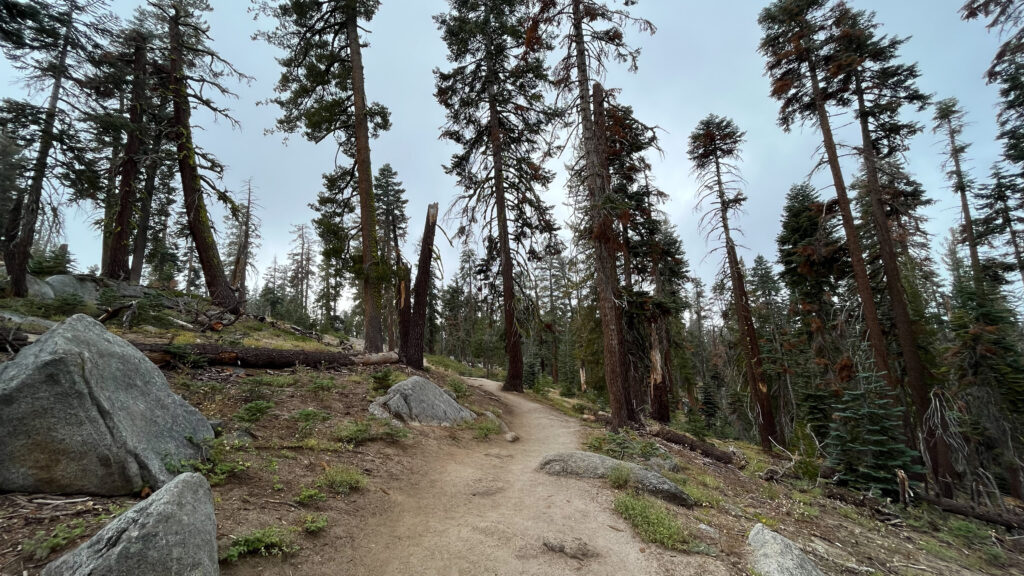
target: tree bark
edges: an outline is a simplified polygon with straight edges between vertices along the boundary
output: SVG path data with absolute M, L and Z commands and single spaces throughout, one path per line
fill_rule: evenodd
M 170 90 L 172 94 L 173 108 L 172 126 L 174 131 L 187 223 L 203 273 L 206 286 L 213 304 L 234 315 L 241 313 L 241 305 L 228 280 L 214 239 L 209 216 L 203 196 L 202 184 L 199 175 L 191 129 L 190 118 L 191 106 L 184 69 L 183 40 L 180 26 L 181 14 L 180 7 L 175 3 L 169 31 L 171 68 Z
M 102 276 L 116 280 L 126 280 L 130 279 L 129 251 L 131 240 L 132 217 L 134 212 L 137 194 L 136 180 L 139 169 L 139 156 L 142 148 L 143 114 L 146 80 L 147 47 L 146 40 L 141 32 L 136 32 L 133 36 L 133 70 L 131 94 L 129 105 L 129 127 L 123 156 L 120 162 L 117 211 L 114 216 L 109 244 L 109 250 Z
M 503 391 L 523 392 L 523 362 L 522 339 L 516 318 L 514 277 L 508 226 L 504 176 L 503 137 L 500 127 L 498 105 L 495 99 L 493 83 L 488 88 L 489 132 L 493 171 L 493 182 L 498 230 L 499 255 L 502 280 L 502 290 L 505 349 L 508 363 L 506 377 L 502 387 Z
M 622 312 L 618 304 L 619 297 L 614 222 L 610 212 L 603 208 L 608 189 L 607 150 L 605 144 L 604 129 L 605 123 L 603 86 L 595 82 L 593 86 L 594 108 L 593 129 L 594 133 L 593 142 L 588 148 L 588 183 L 594 187 L 590 189 L 593 224 L 592 241 L 594 245 L 598 306 L 602 325 L 605 378 L 612 418 L 612 429 L 616 430 L 626 425 L 640 422 L 627 385 L 627 381 L 624 373 L 626 364 Z
M 351 80 L 353 96 L 356 154 L 355 162 L 360 211 L 361 246 L 362 252 L 362 285 L 364 316 L 364 349 L 369 352 L 380 352 L 383 348 L 383 328 L 380 311 L 381 295 L 378 260 L 375 201 L 373 193 L 368 121 L 366 114 L 365 78 L 361 55 L 361 47 L 358 30 L 358 14 L 355 2 L 349 2 L 350 7 L 346 19 L 348 45 L 352 67 Z
M 864 259 L 861 245 L 851 207 L 830 122 L 813 57 L 809 55 L 805 58 L 812 87 L 819 128 L 823 139 L 823 144 L 834 185 L 856 287 L 862 303 L 862 313 L 867 329 L 868 340 L 872 349 L 876 372 L 882 374 L 893 391 L 898 390 L 900 386 L 899 377 L 890 369 L 886 340 L 879 318 Z
M 431 265 L 433 254 L 434 239 L 438 214 L 438 203 L 433 203 L 428 206 L 425 226 L 417 268 L 417 274 L 413 290 L 415 297 L 409 326 L 408 345 L 402 344 L 403 351 L 401 355 L 406 365 L 412 368 L 422 370 L 424 366 L 423 362 L 428 292 L 431 272 Z
M 668 353 L 667 338 L 664 319 L 661 312 L 651 309 L 652 319 L 650 323 L 650 356 L 649 399 L 651 418 L 658 422 L 669 423 L 671 419 L 671 411 L 670 400 L 671 382 L 670 378 L 671 370 L 670 358 Z M 658 257 L 660 257 L 660 250 L 655 249 L 659 252 L 653 264 L 654 298 L 657 302 L 663 297 L 663 285 Z
M 55 126 L 60 95 L 65 75 L 73 25 L 73 16 L 69 12 L 55 70 L 54 82 L 41 128 L 37 153 L 32 168 L 32 174 L 28 189 L 18 207 L 19 216 L 16 235 L 4 249 L 5 270 L 10 280 L 10 290 L 14 297 L 28 297 L 27 270 L 35 235 L 49 157 L 53 147 Z
M 955 188 L 960 198 L 962 214 L 964 219 L 964 229 L 969 251 L 972 273 L 976 290 L 979 298 L 984 298 L 984 281 L 973 221 L 967 194 L 967 185 L 961 164 L 961 154 L 955 136 L 955 132 L 952 122 L 952 117 L 946 120 L 946 126 L 950 142 L 950 152 L 954 165 L 954 172 Z
M 953 465 L 950 449 L 941 430 L 933 430 L 925 425 L 925 417 L 931 405 L 930 382 L 934 377 L 925 365 L 917 345 L 913 321 L 909 309 L 907 296 L 902 281 L 898 258 L 881 194 L 881 185 L 877 164 L 877 159 L 872 140 L 861 79 L 859 75 L 854 79 L 858 108 L 858 119 L 861 129 L 862 149 L 872 220 L 877 238 L 883 267 L 887 292 L 891 303 L 897 336 L 902 354 L 907 386 L 914 406 L 917 426 L 924 434 L 925 448 L 929 453 L 933 474 L 943 497 L 952 498 L 954 491 L 953 481 L 956 475 Z
M 251 218 L 252 204 L 252 188 L 250 180 L 247 186 L 247 197 L 239 241 L 236 251 L 229 280 L 230 284 L 236 289 L 239 299 L 246 300 L 246 285 L 247 271 L 249 264 Z M 302 305 L 306 310 L 306 302 Z
M 158 129 L 154 131 L 148 146 L 149 151 L 146 168 L 145 178 L 140 203 L 140 210 L 135 234 L 129 282 L 134 285 L 141 285 L 146 252 L 148 245 L 148 238 L 156 180 L 160 167 L 159 154 L 163 137 L 162 130 Z

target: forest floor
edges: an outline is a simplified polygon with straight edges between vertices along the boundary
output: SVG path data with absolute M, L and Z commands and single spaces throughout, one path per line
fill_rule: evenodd
M 226 554 L 246 539 L 259 545 L 237 560 L 220 564 L 224 575 L 558 574 L 749 575 L 745 535 L 759 521 L 798 543 L 830 575 L 1024 574 L 1024 550 L 1003 531 L 923 506 L 895 511 L 896 521 L 882 522 L 871 511 L 826 498 L 820 486 L 790 477 L 772 483 L 759 478 L 768 465 L 783 466 L 789 459 L 770 459 L 752 446 L 737 442 L 717 443 L 744 453 L 749 463 L 742 471 L 684 450 L 670 450 L 682 469 L 671 477 L 701 504 L 693 509 L 665 507 L 698 553 L 669 549 L 643 541 L 613 505 L 625 493 L 606 481 L 550 477 L 535 470 L 542 457 L 550 453 L 587 448 L 626 458 L 658 448 L 650 438 L 608 435 L 600 425 L 580 419 L 581 401 L 548 393 L 509 394 L 494 381 L 461 377 L 438 367 L 421 374 L 401 366 L 319 370 L 299 368 L 275 371 L 180 365 L 164 371 L 172 388 L 209 418 L 224 421 L 222 437 L 212 446 L 212 460 L 200 467 L 213 484 L 220 553 Z M 0 493 L 0 576 L 37 575 L 44 565 L 82 542 L 139 499 Z M 508 444 L 486 418 L 455 428 L 412 427 L 408 432 L 368 418 L 367 405 L 390 385 L 416 373 L 452 390 L 469 409 L 495 412 L 522 439 Z M 213 338 L 235 340 L 245 345 L 306 346 L 293 335 L 242 322 Z M 593 554 L 579 560 L 547 549 L 544 542 L 584 542 Z M 190 342 L 195 336 L 132 329 L 121 336 Z

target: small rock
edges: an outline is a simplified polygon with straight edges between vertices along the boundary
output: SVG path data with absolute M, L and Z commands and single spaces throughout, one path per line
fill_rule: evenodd
M 576 537 L 569 540 L 557 538 L 545 537 L 542 544 L 549 550 L 553 552 L 563 554 L 570 558 L 583 561 L 593 558 L 598 557 L 599 553 L 595 550 L 586 542 L 580 538 Z
M 50 287 L 55 297 L 70 295 L 76 295 L 82 298 L 86 302 L 91 303 L 95 303 L 98 297 L 99 291 L 96 284 L 95 279 L 85 276 L 81 277 L 69 274 L 49 276 L 45 281 Z
M 668 502 L 691 508 L 695 503 L 693 499 L 675 484 L 660 474 L 634 464 L 614 459 L 600 454 L 578 451 L 548 455 L 544 457 L 539 465 L 539 469 L 551 475 L 590 478 L 606 478 L 613 469 L 624 466 L 631 470 L 631 483 L 638 489 Z
M 720 538 L 720 532 L 714 528 L 703 523 L 698 524 L 698 530 L 708 536 L 714 539 Z
M 796 544 L 782 536 L 770 530 L 759 522 L 751 531 L 748 537 L 748 544 L 751 550 L 751 564 L 753 569 L 763 576 L 824 576 L 823 572 L 806 556 Z
M 217 527 L 211 490 L 205 478 L 196 472 L 181 475 L 123 514 L 78 548 L 46 566 L 41 576 L 117 576 L 133 574 L 186 574 L 194 576 L 214 576 L 219 574 L 217 554 Z
M 438 426 L 454 426 L 474 419 L 476 414 L 462 406 L 435 384 L 422 377 L 414 376 L 391 387 L 386 394 L 378 398 L 371 404 L 369 411 L 375 416 L 400 424 L 404 422 Z
M 649 468 L 659 473 L 669 472 L 674 473 L 678 473 L 681 469 L 677 461 L 670 456 L 662 455 L 650 458 L 647 463 Z
M 505 434 L 504 435 L 504 439 L 508 442 L 515 442 L 519 440 L 521 438 L 514 432 L 509 432 Z

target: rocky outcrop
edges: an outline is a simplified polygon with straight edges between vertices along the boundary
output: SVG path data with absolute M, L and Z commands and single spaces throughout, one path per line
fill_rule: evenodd
M 175 477 L 166 466 L 201 457 L 199 443 L 214 435 L 204 416 L 171 391 L 161 371 L 131 345 L 108 332 L 99 322 L 80 314 L 63 321 L 20 352 L 13 361 L 0 365 L 0 478 L 0 491 L 11 491 L 113 495 L 137 493 L 144 486 L 158 489 Z
M 75 275 L 67 274 L 49 276 L 46 281 L 52 290 L 54 296 L 58 297 L 65 296 L 77 296 L 86 302 L 95 303 L 98 297 L 99 289 L 95 279 L 90 277 L 79 277 Z
M 751 531 L 748 537 L 748 543 L 751 553 L 750 565 L 759 574 L 763 576 L 824 576 L 823 572 L 800 549 L 796 544 L 782 536 L 770 530 L 759 522 Z
M 179 476 L 145 500 L 123 514 L 78 548 L 46 566 L 41 576 L 110 576 L 160 574 L 199 576 L 213 576 L 219 574 L 216 537 L 216 521 L 211 490 L 205 478 L 197 473 L 187 473 Z
M 695 503 L 693 499 L 675 484 L 660 474 L 634 464 L 594 453 L 579 451 L 552 454 L 544 457 L 539 466 L 540 470 L 548 474 L 558 476 L 569 476 L 585 478 L 607 478 L 614 468 L 623 467 L 629 469 L 631 485 L 639 490 L 671 503 L 691 508 Z
M 391 387 L 386 394 L 376 399 L 371 405 L 369 409 L 374 416 L 400 423 L 414 423 L 437 426 L 454 426 L 474 419 L 476 414 L 462 406 L 437 385 L 422 377 L 414 376 Z
M 53 300 L 55 295 L 51 286 L 44 281 L 31 275 L 27 275 L 28 297 L 40 300 Z

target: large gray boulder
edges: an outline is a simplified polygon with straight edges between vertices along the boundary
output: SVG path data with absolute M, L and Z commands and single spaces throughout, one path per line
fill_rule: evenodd
M 750 562 L 753 569 L 762 576 L 824 576 L 823 572 L 793 542 L 769 529 L 759 522 L 751 531 L 748 537 L 748 542 L 751 552 Z
M 696 502 L 675 484 L 660 474 L 632 463 L 622 461 L 599 454 L 580 451 L 572 451 L 545 456 L 539 465 L 539 469 L 548 474 L 558 476 L 569 476 L 585 478 L 607 478 L 614 468 L 624 467 L 630 470 L 630 482 L 635 488 L 671 503 L 691 508 Z
M 144 487 L 159 488 L 175 477 L 166 466 L 202 457 L 199 442 L 214 435 L 209 424 L 198 411 L 172 392 L 160 370 L 130 344 L 108 332 L 100 323 L 84 315 L 75 315 L 44 334 L 37 342 L 22 350 L 14 360 L 0 366 L 0 491 L 9 491 L 111 495 L 136 493 Z
M 46 279 L 46 283 L 50 286 L 55 297 L 70 295 L 76 295 L 82 298 L 85 302 L 92 303 L 96 303 L 99 292 L 95 279 L 88 277 L 79 277 L 75 275 L 67 274 L 50 276 Z
M 422 377 L 414 376 L 391 387 L 386 394 L 376 399 L 370 406 L 370 412 L 377 417 L 409 423 L 414 423 L 437 426 L 454 426 L 474 419 L 476 414 L 462 406 L 437 385 Z
M 46 566 L 41 576 L 128 576 L 154 574 L 201 576 L 213 576 L 219 574 L 216 537 L 216 521 L 211 490 L 205 478 L 195 472 L 181 475 L 146 499 L 123 514 L 78 548 Z
M 44 281 L 29 274 L 26 279 L 28 288 L 28 297 L 40 300 L 53 300 L 55 295 L 52 288 Z

